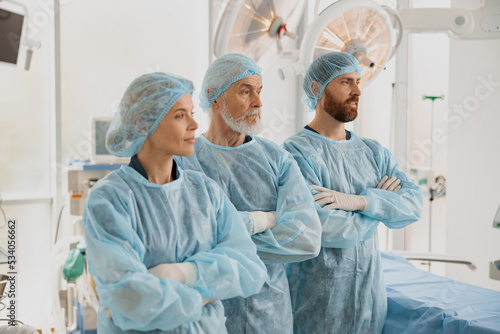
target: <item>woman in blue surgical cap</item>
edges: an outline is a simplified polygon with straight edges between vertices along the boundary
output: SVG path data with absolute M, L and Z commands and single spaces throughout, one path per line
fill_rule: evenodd
M 154 73 L 140 76 L 128 87 L 106 137 L 108 150 L 116 156 L 131 157 L 131 163 L 101 179 L 92 189 L 85 208 L 83 225 L 87 244 L 89 270 L 96 282 L 101 307 L 98 313 L 98 333 L 226 333 L 224 311 L 220 300 L 237 296 L 247 297 L 260 291 L 267 275 L 263 264 L 257 256 L 255 247 L 237 211 L 214 181 L 197 172 L 178 170 L 172 155 L 187 156 L 192 154 L 197 124 L 193 118 L 191 95 L 194 89 L 190 81 L 174 75 L 162 73 Z

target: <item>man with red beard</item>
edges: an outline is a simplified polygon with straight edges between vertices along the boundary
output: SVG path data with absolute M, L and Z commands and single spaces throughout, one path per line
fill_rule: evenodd
M 386 315 L 387 303 L 378 244 L 377 227 L 380 221 L 390 228 L 401 228 L 420 219 L 422 210 L 423 193 L 398 167 L 398 163 L 389 151 L 374 140 L 360 137 L 345 129 L 345 123 L 355 120 L 361 91 L 359 86 L 361 70 L 358 60 L 350 54 L 338 52 L 321 55 L 311 64 L 304 77 L 303 90 L 303 102 L 312 110 L 316 111 L 313 121 L 293 137 L 287 139 L 283 145 L 295 158 L 315 198 L 322 227 L 321 251 L 318 257 L 302 262 L 287 265 L 294 317 L 294 333 L 381 333 Z

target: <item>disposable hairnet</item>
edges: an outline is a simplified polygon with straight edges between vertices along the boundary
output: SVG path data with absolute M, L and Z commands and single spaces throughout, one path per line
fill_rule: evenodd
M 118 111 L 115 115 L 106 136 L 106 146 L 110 153 L 117 156 L 124 157 L 131 157 L 138 153 L 147 137 L 151 135 L 155 130 L 157 126 L 179 98 L 185 94 L 193 95 L 194 87 L 192 82 L 177 75 L 158 72 L 140 76 L 133 81 L 126 90 L 120 103 Z
M 203 81 L 200 96 L 200 105 L 203 110 L 206 111 L 210 108 L 211 104 L 228 88 L 235 82 L 251 75 L 255 74 L 261 76 L 261 68 L 255 63 L 256 62 L 243 54 L 231 53 L 222 56 L 212 63 L 207 70 Z
M 315 110 L 317 102 L 321 97 L 326 86 L 330 81 L 336 77 L 347 73 L 356 72 L 361 76 L 361 68 L 357 59 L 353 56 L 347 53 L 341 52 L 333 52 L 319 56 L 313 61 L 306 72 L 303 82 L 303 88 L 302 103 L 307 106 L 311 110 Z M 318 94 L 315 95 L 311 90 L 311 83 L 316 82 L 320 85 L 319 88 Z

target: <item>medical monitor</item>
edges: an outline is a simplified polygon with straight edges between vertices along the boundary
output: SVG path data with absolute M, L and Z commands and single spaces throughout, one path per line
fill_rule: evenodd
M 123 158 L 117 157 L 113 155 L 107 150 L 106 145 L 106 134 L 111 124 L 112 118 L 108 117 L 93 117 L 91 127 L 91 141 L 92 139 L 91 148 L 92 146 L 91 159 L 92 163 L 99 164 L 124 164 L 129 162 L 131 158 Z
M 0 9 L 0 61 L 13 64 L 17 64 L 17 61 L 19 52 L 24 16 L 2 9 Z

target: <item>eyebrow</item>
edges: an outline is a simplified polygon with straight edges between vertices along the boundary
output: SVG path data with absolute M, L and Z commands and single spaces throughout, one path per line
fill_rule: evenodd
M 191 109 L 190 110 L 183 107 L 180 107 L 172 111 L 175 113 L 176 112 L 186 112 L 192 110 L 190 111 L 194 110 L 194 107 Z
M 255 89 L 256 89 L 254 85 L 249 84 L 245 83 L 241 83 L 240 85 L 240 89 L 244 88 Z M 262 90 L 262 88 L 263 86 L 258 87 L 260 88 L 256 88 Z
M 360 78 L 344 77 L 339 79 L 341 80 L 356 81 L 360 80 L 362 78 Z
M 361 80 L 361 78 L 356 78 L 346 77 L 342 77 L 344 78 L 339 78 L 338 82 L 339 81 L 346 80 L 350 82 L 360 82 Z

